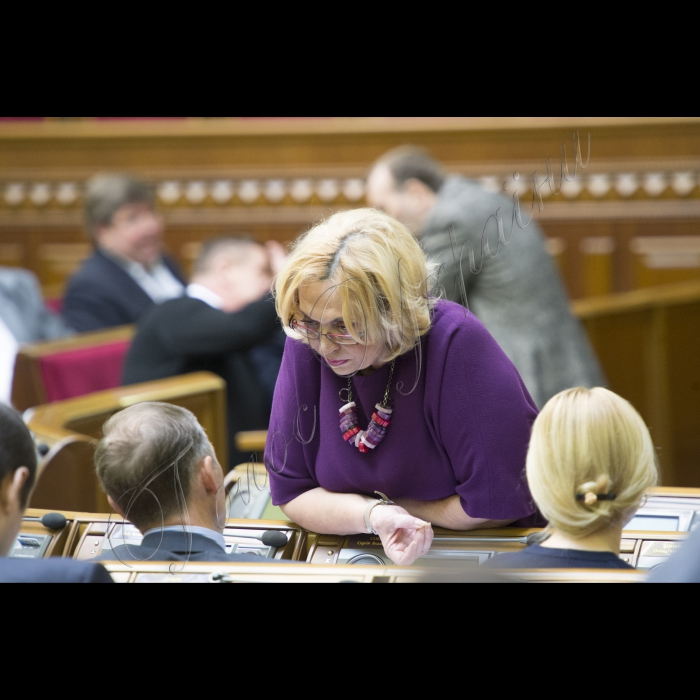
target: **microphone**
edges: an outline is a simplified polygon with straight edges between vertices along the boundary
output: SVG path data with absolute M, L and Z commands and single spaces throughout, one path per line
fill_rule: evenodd
M 274 548 L 282 548 L 288 544 L 288 538 L 285 533 L 278 531 L 268 531 L 263 536 L 262 541 L 264 545 Z
M 40 521 L 43 526 L 51 530 L 61 530 L 65 528 L 67 524 L 67 520 L 64 515 L 57 513 L 50 513 L 43 515 Z
M 273 530 L 265 532 L 262 537 L 257 537 L 249 535 L 232 534 L 229 536 L 245 539 L 253 539 L 259 541 L 265 546 L 273 548 L 281 548 L 287 545 L 289 540 L 286 534 L 282 532 Z

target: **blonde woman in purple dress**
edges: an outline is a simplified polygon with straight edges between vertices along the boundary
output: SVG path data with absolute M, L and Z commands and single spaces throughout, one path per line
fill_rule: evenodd
M 515 368 L 481 323 L 460 305 L 431 297 L 430 266 L 408 228 L 379 211 L 364 209 L 337 214 L 300 238 L 275 283 L 277 310 L 289 336 L 275 394 L 265 460 L 270 476 L 273 501 L 288 517 L 309 530 L 330 535 L 379 534 L 388 558 L 404 566 L 428 552 L 433 538 L 432 524 L 457 531 L 511 525 L 534 526 L 542 523 L 524 479 L 525 456 L 536 408 Z

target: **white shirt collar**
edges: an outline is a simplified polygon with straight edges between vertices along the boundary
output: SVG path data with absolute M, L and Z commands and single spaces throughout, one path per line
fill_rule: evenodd
M 171 299 L 182 297 L 184 286 L 167 267 L 161 259 L 148 269 L 141 264 L 129 259 L 121 258 L 107 251 L 102 250 L 104 254 L 125 270 L 128 274 L 155 303 L 159 304 Z
M 0 402 L 10 405 L 11 401 L 13 379 L 16 356 L 19 349 L 19 343 L 4 321 L 0 317 Z
M 154 533 L 158 534 L 162 532 L 177 532 L 181 533 L 186 532 L 192 534 L 197 534 L 206 537 L 219 545 L 222 549 L 226 550 L 226 543 L 223 535 L 210 529 L 197 526 L 187 526 L 180 525 L 161 528 L 155 528 L 144 533 L 144 538 L 149 535 Z
M 188 285 L 186 293 L 188 297 L 200 300 L 212 307 L 221 311 L 224 303 L 222 298 L 210 289 L 200 284 L 195 283 Z

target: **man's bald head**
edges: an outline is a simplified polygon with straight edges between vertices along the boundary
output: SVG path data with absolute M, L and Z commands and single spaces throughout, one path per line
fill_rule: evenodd
M 270 256 L 267 247 L 248 237 L 222 237 L 205 242 L 195 265 L 192 283 L 204 286 L 216 294 L 221 300 L 221 310 L 229 313 L 239 311 L 249 304 L 260 299 L 270 291 L 273 275 Z
M 265 250 L 261 244 L 249 237 L 238 237 L 228 236 L 212 239 L 204 242 L 194 266 L 194 276 L 201 275 L 211 272 L 216 266 L 217 262 L 228 261 L 237 264 L 244 264 L 249 257 L 256 251 Z

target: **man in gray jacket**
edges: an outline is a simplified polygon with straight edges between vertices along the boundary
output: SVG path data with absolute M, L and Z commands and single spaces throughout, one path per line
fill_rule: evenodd
M 16 354 L 21 344 L 31 343 L 70 335 L 73 331 L 67 327 L 60 316 L 53 314 L 46 308 L 37 279 L 31 272 L 21 269 L 0 267 L 0 402 L 9 403 Z
M 545 246 L 543 233 L 534 220 L 524 227 L 530 216 L 529 207 L 523 207 L 522 228 L 512 222 L 514 203 L 503 196 L 486 192 L 478 183 L 462 177 L 446 177 L 440 165 L 421 149 L 405 147 L 387 153 L 374 166 L 368 180 L 368 198 L 371 205 L 382 209 L 412 229 L 430 259 L 438 262 L 440 267 L 434 287 L 443 297 L 463 304 L 481 320 L 517 368 L 537 405 L 541 408 L 553 395 L 576 386 L 594 387 L 606 384 L 602 371 L 580 323 L 570 312 L 568 297 L 559 273 Z M 498 211 L 502 217 L 504 245 L 499 244 Z

